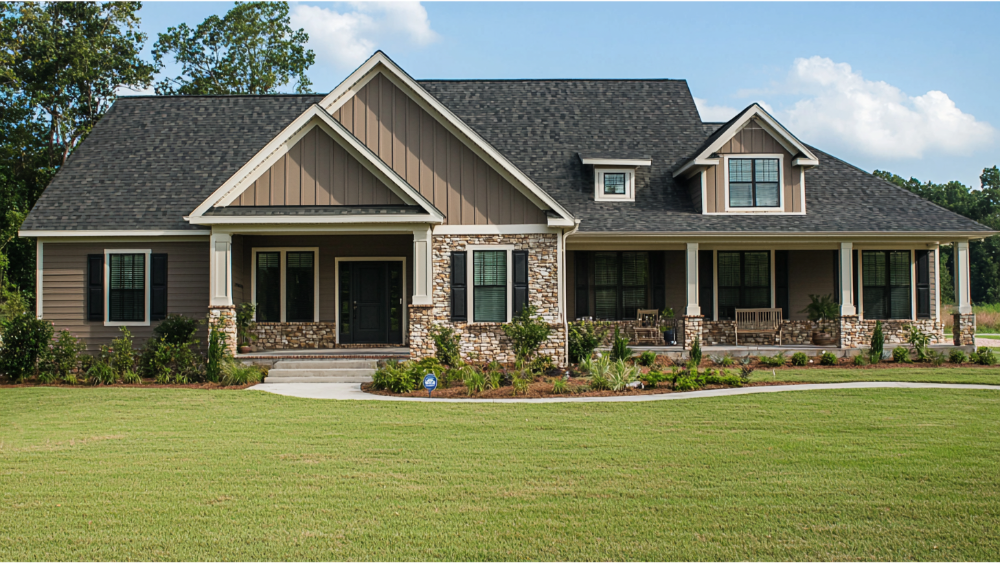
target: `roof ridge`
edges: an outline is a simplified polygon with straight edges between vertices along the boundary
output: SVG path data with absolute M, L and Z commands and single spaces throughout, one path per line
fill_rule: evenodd
M 617 82 L 682 82 L 686 83 L 687 79 L 661 78 L 504 78 L 482 79 L 454 79 L 433 78 L 429 79 L 416 79 L 417 82 L 539 82 L 544 81 L 583 82 L 598 82 L 603 81 L 608 82 L 612 81 Z

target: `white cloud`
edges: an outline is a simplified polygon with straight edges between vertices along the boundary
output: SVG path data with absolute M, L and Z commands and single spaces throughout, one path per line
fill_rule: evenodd
M 738 109 L 732 107 L 720 105 L 710 105 L 706 99 L 694 97 L 694 101 L 702 120 L 706 122 L 726 122 L 738 113 Z
M 777 117 L 796 135 L 813 144 L 824 145 L 880 157 L 920 158 L 926 153 L 941 152 L 955 154 L 979 148 L 993 140 L 996 132 L 991 125 L 961 111 L 945 92 L 930 91 L 920 96 L 909 96 L 896 87 L 881 81 L 866 80 L 846 63 L 836 63 L 827 58 L 815 56 L 809 59 L 799 58 L 794 61 L 786 87 L 794 93 L 806 96 L 784 111 L 779 111 Z
M 341 11 L 329 8 L 299 4 L 292 5 L 290 18 L 293 28 L 304 28 L 310 37 L 309 46 L 315 51 L 318 63 L 326 64 L 341 70 L 350 70 L 362 63 L 377 49 L 388 43 L 398 46 L 425 46 L 437 40 L 439 36 L 431 28 L 426 9 L 418 2 L 353 2 L 344 4 L 345 9 Z

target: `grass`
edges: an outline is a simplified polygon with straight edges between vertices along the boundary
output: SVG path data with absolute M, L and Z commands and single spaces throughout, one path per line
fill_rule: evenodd
M 786 369 L 774 370 L 762 367 L 753 373 L 751 381 L 765 382 L 770 381 L 782 381 L 812 383 L 832 383 L 866 381 L 890 381 L 1000 385 L 1000 367 L 988 368 L 959 367 L 939 368 L 868 368 Z
M 781 393 L 699 400 L 627 404 L 434 404 L 314 401 L 247 391 L 111 388 L 83 389 L 0 389 L 0 559 L 9 560 L 348 560 L 526 560 L 858 560 L 996 560 L 1000 539 L 1000 391 L 875 389 Z

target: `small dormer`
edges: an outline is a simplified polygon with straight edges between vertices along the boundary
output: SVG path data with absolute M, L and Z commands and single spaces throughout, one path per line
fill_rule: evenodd
M 636 171 L 638 167 L 651 165 L 651 157 L 634 155 L 618 155 L 591 153 L 579 153 L 583 166 L 593 166 L 594 178 L 594 201 L 609 202 L 634 202 L 636 190 Z
M 703 143 L 692 157 L 683 163 L 672 175 L 686 186 L 696 206 L 704 214 L 805 214 L 805 170 L 818 164 L 818 160 L 809 149 L 757 104 L 753 104 L 720 128 Z

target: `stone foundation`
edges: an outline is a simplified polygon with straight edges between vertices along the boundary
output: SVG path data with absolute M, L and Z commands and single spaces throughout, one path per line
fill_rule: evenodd
M 975 346 L 976 319 L 974 314 L 965 314 L 955 313 L 953 316 L 953 342 L 955 346 Z
M 781 326 L 780 345 L 812 345 L 812 332 L 816 330 L 830 334 L 837 338 L 839 331 L 839 323 L 834 321 L 783 320 Z M 702 330 L 703 336 L 702 345 L 716 346 L 721 345 L 737 345 L 735 321 L 729 320 L 721 321 L 704 321 Z M 739 333 L 739 345 L 779 345 L 779 334 L 775 333 Z
M 703 334 L 705 321 L 703 316 L 684 316 L 682 319 L 683 332 L 682 339 L 684 350 L 690 350 L 695 339 L 699 338 L 700 347 L 705 345 Z
M 418 305 L 410 304 L 408 319 L 410 357 L 418 360 L 427 357 L 435 356 L 436 349 L 432 338 L 429 333 L 434 316 L 434 307 L 430 305 Z
M 235 355 L 237 351 L 237 329 L 235 319 L 236 313 L 236 309 L 235 305 L 225 305 L 223 306 L 209 306 L 209 313 L 208 317 L 209 327 L 216 327 L 224 333 L 226 337 L 226 345 L 231 355 Z
M 942 323 L 930 319 L 908 320 L 881 320 L 886 349 L 890 349 L 889 345 L 906 344 L 908 340 L 909 326 L 916 326 L 923 332 L 930 335 L 929 344 L 946 344 Z M 845 316 L 840 318 L 840 345 L 844 348 L 866 348 L 870 346 L 871 336 L 878 321 L 870 319 L 860 319 L 856 316 Z
M 298 349 L 338 349 L 399 347 L 403 344 L 370 344 L 336 343 L 336 322 L 257 322 L 249 332 L 257 337 L 251 340 L 250 345 L 252 351 Z

